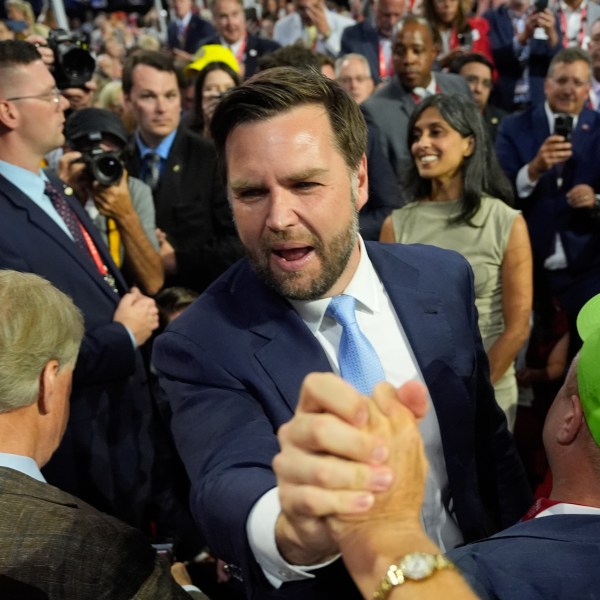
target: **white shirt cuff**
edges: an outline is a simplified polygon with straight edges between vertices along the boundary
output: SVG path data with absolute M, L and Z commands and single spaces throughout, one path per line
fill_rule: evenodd
M 533 181 L 529 178 L 528 169 L 528 164 L 525 164 L 519 171 L 516 178 L 516 189 L 517 193 L 520 198 L 524 198 L 529 197 L 537 185 L 537 181 Z
M 336 557 L 328 562 L 308 567 L 291 565 L 282 557 L 278 550 L 275 537 L 275 528 L 278 517 L 281 511 L 277 486 L 264 494 L 254 505 L 249 515 L 246 527 L 248 540 L 254 556 L 270 584 L 275 588 L 279 588 L 284 582 L 310 579 L 315 576 L 310 572 L 330 564 L 339 557 Z

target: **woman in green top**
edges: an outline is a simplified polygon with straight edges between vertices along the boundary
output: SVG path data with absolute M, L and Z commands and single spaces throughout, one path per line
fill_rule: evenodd
M 473 268 L 480 331 L 490 364 L 491 379 L 499 405 L 504 409 L 511 430 L 516 416 L 517 388 L 514 369 L 514 359 L 529 335 L 529 322 L 532 300 L 532 260 L 528 232 L 523 216 L 508 205 L 512 200 L 512 188 L 499 166 L 479 112 L 474 104 L 461 96 L 440 94 L 427 98 L 417 106 L 408 124 L 409 144 L 413 160 L 408 178 L 409 184 L 408 197 L 415 200 L 395 211 L 383 223 L 380 240 L 385 242 L 426 243 L 457 251 L 464 255 Z

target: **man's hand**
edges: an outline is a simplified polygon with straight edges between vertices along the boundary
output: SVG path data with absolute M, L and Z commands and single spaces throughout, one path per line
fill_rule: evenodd
M 133 335 L 138 345 L 142 345 L 148 339 L 159 324 L 158 310 L 153 299 L 143 295 L 137 287 L 132 287 L 130 292 L 123 296 L 113 316 L 113 321 L 123 324 Z
M 44 36 L 37 34 L 32 34 L 26 37 L 26 41 L 36 46 L 36 50 L 37 49 L 41 57 L 43 63 L 48 67 L 52 67 L 54 64 L 54 54 L 53 50 L 49 47 L 46 39 Z
M 81 161 L 82 155 L 79 151 L 66 150 L 60 158 L 57 170 L 57 174 L 60 179 L 72 188 L 77 197 L 83 205 L 91 193 L 90 177 L 86 170 L 86 165 Z
M 558 43 L 558 34 L 556 28 L 556 18 L 554 14 L 550 9 L 547 8 L 540 12 L 532 13 L 537 16 L 536 26 L 542 28 L 548 37 L 548 45 L 552 47 Z
M 175 250 L 171 243 L 168 241 L 167 234 L 159 228 L 156 229 L 156 234 L 159 245 L 159 252 L 165 275 L 174 275 L 177 271 L 177 262 Z
M 324 37 L 327 38 L 331 32 L 329 26 L 327 19 L 324 0 L 318 0 L 306 7 L 305 14 L 312 24 L 316 27 L 318 32 Z
M 280 428 L 278 434 L 282 451 L 274 459 L 273 465 L 277 478 L 282 511 L 277 523 L 276 538 L 281 554 L 292 564 L 313 564 L 324 561 L 337 553 L 337 547 L 324 517 L 337 513 L 350 514 L 368 510 L 374 502 L 373 491 L 387 489 L 392 477 L 391 471 L 381 463 L 387 458 L 387 452 L 378 439 L 361 429 L 368 421 L 368 399 L 338 377 L 331 374 L 312 374 L 307 376 L 301 389 L 299 403 L 294 418 Z
M 112 218 L 118 222 L 133 215 L 135 211 L 133 207 L 127 181 L 127 174 L 125 171 L 119 183 L 111 186 L 104 186 L 95 181 L 91 187 L 91 195 L 98 210 L 103 216 Z
M 571 142 L 566 141 L 563 136 L 553 134 L 546 138 L 533 160 L 529 163 L 528 168 L 529 178 L 533 181 L 537 181 L 543 173 L 555 165 L 567 161 L 572 155 L 572 146 Z
M 596 197 L 594 189 L 590 185 L 584 184 L 579 184 L 575 186 L 566 194 L 569 205 L 574 208 L 593 208 L 596 204 Z

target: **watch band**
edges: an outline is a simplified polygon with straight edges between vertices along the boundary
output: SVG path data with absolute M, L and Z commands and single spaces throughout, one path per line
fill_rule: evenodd
M 388 596 L 393 588 L 403 584 L 406 580 L 417 581 L 427 579 L 440 569 L 454 569 L 455 565 L 443 555 L 418 552 L 407 554 L 399 560 L 397 564 L 391 564 L 373 595 L 373 600 L 385 600 Z

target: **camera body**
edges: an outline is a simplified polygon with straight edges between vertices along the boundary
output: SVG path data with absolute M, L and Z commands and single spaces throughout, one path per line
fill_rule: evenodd
M 48 45 L 54 53 L 54 65 L 53 72 L 58 89 L 63 89 L 74 87 L 82 87 L 92 78 L 95 67 L 95 61 L 89 52 L 86 36 L 75 34 L 70 34 L 62 29 L 56 29 L 51 31 L 48 37 Z
M 117 184 L 122 178 L 124 171 L 124 165 L 122 161 L 120 151 L 106 151 L 101 147 L 102 135 L 100 132 L 95 132 L 78 139 L 75 149 L 81 151 L 82 155 L 81 161 L 85 164 L 87 170 L 94 180 L 104 186 L 108 187 Z

